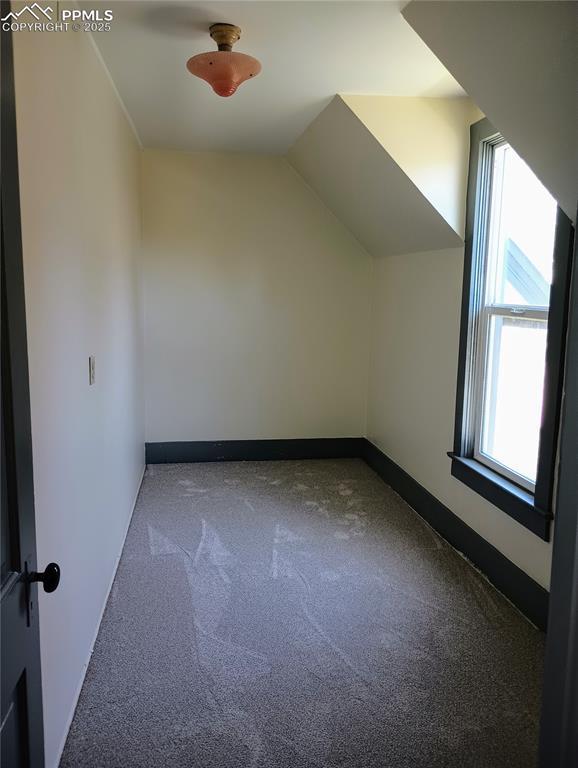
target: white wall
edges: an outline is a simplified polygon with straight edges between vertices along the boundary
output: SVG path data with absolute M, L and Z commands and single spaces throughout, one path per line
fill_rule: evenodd
M 451 476 L 447 451 L 452 449 L 457 371 L 463 260 L 463 248 L 376 258 L 373 282 L 371 357 L 368 406 L 368 438 L 465 522 L 541 585 L 548 588 L 551 557 L 551 544 L 546 543 Z
M 369 300 L 371 259 L 300 178 L 283 158 L 253 155 L 146 151 L 143 156 L 143 251 L 145 327 L 146 440 L 155 441 L 359 436 L 365 433 Z
M 40 627 L 47 768 L 56 766 L 128 523 L 144 465 L 136 250 L 140 240 L 138 146 L 86 33 L 18 33 L 14 35 L 24 263 L 28 330 L 38 562 L 41 568 L 54 559 L 62 566 L 61 586 L 53 595 L 40 594 Z M 96 384 L 88 387 L 88 355 L 96 355 Z

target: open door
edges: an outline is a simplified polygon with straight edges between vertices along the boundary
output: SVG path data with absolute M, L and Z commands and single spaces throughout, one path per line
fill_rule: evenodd
M 46 591 L 53 591 L 59 583 L 59 567 L 52 563 L 44 573 L 36 573 L 36 550 L 25 304 L 21 240 L 12 44 L 11 33 L 2 31 L 1 36 L 1 384 L 1 562 L 0 589 L 1 625 L 1 718 L 0 722 L 1 764 L 3 768 L 43 768 L 44 760 L 37 582 L 41 580 Z M 1 2 L 1 16 L 9 12 L 9 3 Z

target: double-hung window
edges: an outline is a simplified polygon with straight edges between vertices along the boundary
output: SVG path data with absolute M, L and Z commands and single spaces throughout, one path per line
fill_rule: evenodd
M 564 342 L 572 235 L 570 222 L 537 177 L 486 119 L 473 126 L 467 216 L 466 252 L 454 447 L 451 473 L 542 537 L 547 538 L 551 513 L 558 416 L 560 406 Z

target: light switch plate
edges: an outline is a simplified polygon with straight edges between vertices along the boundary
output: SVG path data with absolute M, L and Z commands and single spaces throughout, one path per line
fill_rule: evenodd
M 89 360 L 89 385 L 93 385 L 95 382 L 95 357 L 90 355 Z

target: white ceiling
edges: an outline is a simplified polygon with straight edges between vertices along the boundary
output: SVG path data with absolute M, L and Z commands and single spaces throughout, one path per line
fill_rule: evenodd
M 463 96 L 462 89 L 401 16 L 402 2 L 185 2 L 134 0 L 127 2 L 89 2 L 90 8 L 113 8 L 112 30 L 93 35 L 144 146 L 191 150 L 219 150 L 274 153 L 284 153 L 337 93 L 409 96 Z M 186 72 L 185 64 L 190 55 L 216 49 L 208 34 L 209 24 L 220 21 L 238 24 L 243 34 L 235 49 L 250 54 L 262 61 L 263 71 L 256 79 L 246 83 L 232 97 L 224 99 L 215 95 L 208 84 Z

